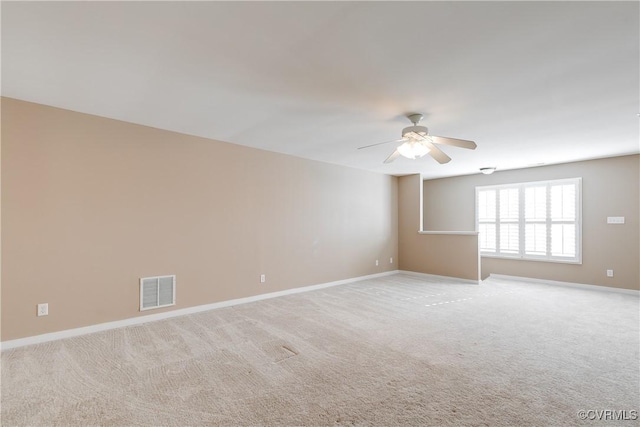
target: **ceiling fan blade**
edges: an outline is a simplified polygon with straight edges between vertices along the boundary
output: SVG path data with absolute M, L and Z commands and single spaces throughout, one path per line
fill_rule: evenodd
M 421 142 L 426 145 L 430 149 L 429 154 L 431 157 L 435 159 L 438 163 L 443 164 L 448 163 L 452 159 L 432 143 L 426 139 Z
M 363 149 L 369 148 L 390 143 L 404 142 L 406 140 L 404 139 L 397 139 L 399 140 L 388 141 L 374 144 L 360 147 L 359 146 L 358 150 Z
M 390 163 L 400 156 L 400 152 L 396 149 L 384 162 L 385 163 Z
M 430 136 L 436 143 L 474 150 L 477 146 L 475 142 L 471 141 L 453 138 L 436 136 Z

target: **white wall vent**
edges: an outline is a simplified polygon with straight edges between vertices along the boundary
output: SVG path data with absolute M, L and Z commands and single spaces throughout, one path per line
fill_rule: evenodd
M 142 278 L 140 280 L 140 311 L 157 308 L 175 305 L 175 295 L 176 275 L 170 275 L 168 276 L 162 276 Z

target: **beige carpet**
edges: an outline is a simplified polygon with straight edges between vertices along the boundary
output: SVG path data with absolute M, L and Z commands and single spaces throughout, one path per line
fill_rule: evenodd
M 639 346 L 639 298 L 634 296 L 531 284 L 487 281 L 480 286 L 433 281 L 402 274 L 310 292 L 2 352 L 2 426 L 77 425 L 129 426 L 268 425 L 564 426 L 639 425 L 640 421 L 581 420 L 577 411 L 615 411 L 616 417 L 630 418 L 640 409 Z M 598 412 L 588 412 L 589 418 L 597 418 Z

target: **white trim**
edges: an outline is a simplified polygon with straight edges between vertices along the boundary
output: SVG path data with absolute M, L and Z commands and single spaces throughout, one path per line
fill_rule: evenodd
M 640 290 L 627 289 L 598 285 L 584 284 L 578 283 L 557 281 L 524 277 L 496 274 L 491 273 L 487 279 L 492 279 L 508 281 L 530 282 L 531 283 L 547 285 L 569 287 L 604 292 L 609 292 L 627 294 L 640 297 Z
M 154 314 L 141 316 L 77 328 L 28 337 L 6 341 L 0 343 L 2 351 L 14 348 L 83 335 L 108 330 L 151 322 L 215 309 L 222 308 L 259 301 L 287 295 L 317 290 L 340 285 L 397 274 L 398 270 L 390 271 L 313 285 L 236 299 L 191 307 Z
M 536 257 L 529 255 L 525 258 L 518 255 L 513 255 L 489 253 L 484 253 L 480 253 L 481 258 L 495 258 L 508 260 L 523 261 L 543 262 L 547 262 L 565 264 L 570 264 L 581 265 L 583 262 L 573 260 L 569 261 L 558 258 L 551 258 Z
M 481 282 L 481 280 L 464 279 L 450 276 L 444 276 L 425 273 L 403 270 L 399 270 L 398 273 L 410 275 L 423 278 L 442 281 L 442 280 L 454 283 L 470 284 L 479 285 Z
M 419 234 L 430 235 L 464 235 L 475 236 L 479 235 L 479 231 L 418 231 Z

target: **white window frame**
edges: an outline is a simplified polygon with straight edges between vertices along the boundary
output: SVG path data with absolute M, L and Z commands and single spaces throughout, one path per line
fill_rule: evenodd
M 480 251 L 481 257 L 538 261 L 574 264 L 582 264 L 582 178 L 573 178 L 506 184 L 476 187 L 475 198 L 475 217 L 476 231 L 480 231 L 479 210 L 479 192 L 491 190 L 496 190 L 496 217 L 494 222 L 496 230 L 495 237 L 496 252 Z M 568 222 L 576 225 L 576 250 L 575 257 L 551 256 L 551 225 L 564 222 L 552 221 L 550 213 L 551 207 L 550 199 L 551 195 L 550 189 L 552 185 L 565 185 L 574 183 L 576 191 L 575 221 Z M 547 227 L 546 255 L 534 255 L 525 253 L 525 227 L 527 223 L 525 216 L 525 192 L 528 187 L 547 186 L 546 196 L 547 200 L 546 207 L 546 217 L 544 221 Z M 499 192 L 503 189 L 513 189 L 517 188 L 519 193 L 519 215 L 518 219 L 519 229 L 519 250 L 517 254 L 500 253 L 500 235 Z

